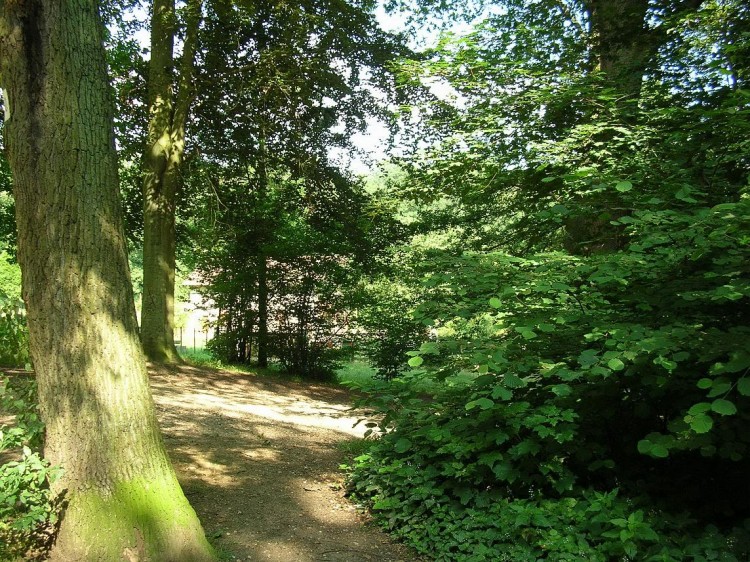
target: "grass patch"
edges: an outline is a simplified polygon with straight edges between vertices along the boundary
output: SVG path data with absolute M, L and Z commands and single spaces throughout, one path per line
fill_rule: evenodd
M 368 362 L 361 359 L 355 359 L 343 365 L 336 373 L 336 379 L 339 384 L 350 386 L 360 386 L 372 382 L 377 370 Z
M 367 452 L 372 444 L 372 439 L 358 438 L 342 441 L 336 444 L 337 448 L 348 457 L 354 458 Z
M 191 350 L 187 350 L 180 352 L 181 358 L 190 365 L 198 367 L 203 367 L 222 370 L 235 373 L 249 374 L 279 379 L 282 378 L 288 380 L 302 380 L 294 375 L 284 372 L 279 364 L 271 362 L 267 368 L 259 368 L 256 366 L 245 364 L 238 364 L 226 363 L 214 357 L 211 352 L 205 349 L 199 349 L 195 351 Z

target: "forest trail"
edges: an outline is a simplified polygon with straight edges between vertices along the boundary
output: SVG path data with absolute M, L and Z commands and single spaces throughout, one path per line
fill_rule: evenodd
M 330 562 L 408 561 L 417 559 L 408 549 L 395 543 L 374 526 L 366 524 L 363 517 L 342 494 L 343 477 L 338 468 L 344 456 L 338 444 L 362 436 L 365 427 L 352 427 L 358 418 L 350 411 L 351 397 L 346 389 L 312 383 L 299 383 L 212 369 L 184 366 L 172 369 L 150 368 L 151 384 L 165 441 L 184 491 L 198 514 L 208 535 L 227 560 L 270 562 Z

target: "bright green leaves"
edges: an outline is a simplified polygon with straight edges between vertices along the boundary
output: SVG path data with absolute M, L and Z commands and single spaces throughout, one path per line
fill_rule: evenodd
M 710 411 L 721 416 L 733 416 L 738 413 L 737 398 L 750 396 L 750 379 L 747 374 L 750 364 L 750 354 L 744 351 L 731 352 L 729 361 L 714 363 L 709 371 L 714 378 L 704 377 L 699 379 L 696 384 L 699 389 L 708 390 L 707 398 L 715 398 L 709 407 L 707 401 L 696 405 L 687 413 L 695 412 L 698 407 L 702 413 Z M 730 378 L 731 374 L 741 372 L 741 376 L 737 380 Z M 734 390 L 736 393 L 736 399 L 731 399 Z M 698 428 L 702 429 L 706 426 L 702 425 Z M 716 376 L 725 374 L 730 376 Z
M 439 346 L 437 342 L 425 342 L 420 345 L 419 352 L 422 355 L 437 355 L 439 352 Z
M 724 399 L 717 399 L 712 402 L 711 407 L 712 411 L 721 415 L 726 416 L 733 415 L 737 413 L 737 408 L 734 403 L 728 400 Z
M 526 382 L 521 378 L 517 375 L 509 372 L 503 376 L 503 384 L 507 387 L 512 389 L 519 388 L 526 386 Z
M 620 181 L 614 186 L 617 191 L 622 193 L 630 191 L 633 187 L 632 183 L 628 181 Z
M 669 450 L 675 445 L 675 439 L 670 435 L 665 435 L 658 433 L 651 433 L 637 443 L 637 449 L 639 453 L 659 459 L 666 458 L 669 456 Z
M 710 372 L 714 375 L 726 373 L 734 373 L 747 371 L 750 367 L 750 353 L 743 350 L 731 353 L 729 361 L 723 362 L 718 362 L 713 365 Z
M 704 402 L 693 405 L 689 410 L 687 414 L 684 418 L 684 420 L 695 433 L 702 434 L 709 432 L 712 428 L 714 423 L 712 419 L 708 414 L 711 409 L 711 404 Z
M 413 356 L 415 357 L 411 357 L 408 361 L 408 365 L 415 368 L 420 366 L 424 363 L 424 359 L 420 356 Z
M 523 338 L 527 340 L 531 340 L 537 338 L 536 332 L 532 329 L 528 327 L 524 326 L 518 326 L 514 328 L 516 332 L 520 333 Z
M 655 444 L 648 440 L 642 440 L 638 442 L 638 450 L 640 453 L 649 455 L 658 458 L 666 458 L 669 453 L 668 449 L 663 445 L 659 444 Z
M 512 391 L 501 385 L 497 385 L 493 390 L 491 394 L 492 399 L 499 399 L 505 401 L 510 400 L 513 396 Z
M 582 351 L 578 357 L 578 363 L 583 367 L 589 367 L 594 365 L 599 362 L 598 351 L 591 349 L 586 349 Z
M 625 365 L 621 359 L 617 358 L 612 358 L 607 362 L 608 367 L 614 371 L 620 371 L 624 369 Z
M 694 416 L 686 416 L 685 420 L 690 426 L 692 430 L 699 434 L 707 433 L 712 429 L 713 425 L 713 421 L 708 415 L 702 414 L 698 414 Z
M 498 309 L 502 306 L 502 300 L 496 297 L 492 297 L 489 301 L 489 305 L 493 308 Z
M 560 397 L 564 397 L 570 395 L 573 391 L 570 385 L 566 384 L 560 384 L 556 385 L 553 385 L 550 389 L 553 394 Z
M 470 410 L 474 408 L 478 408 L 484 410 L 491 408 L 496 404 L 493 401 L 487 398 L 480 398 L 476 400 L 473 400 L 465 405 L 466 410 Z

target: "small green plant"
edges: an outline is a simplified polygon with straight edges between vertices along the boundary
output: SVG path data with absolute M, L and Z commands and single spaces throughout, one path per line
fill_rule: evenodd
M 33 559 L 39 557 L 52 537 L 58 514 L 57 504 L 51 496 L 50 485 L 59 477 L 60 471 L 52 467 L 35 452 L 24 446 L 21 460 L 6 463 L 0 466 L 0 559 L 7 560 L 15 558 Z
M 41 458 L 38 450 L 41 446 L 43 435 L 43 425 L 39 418 L 36 406 L 36 385 L 33 378 L 24 376 L 12 378 L 3 375 L 0 379 L 0 411 L 13 417 L 13 424 L 0 426 L 0 456 L 14 459 L 0 465 L 0 560 L 27 559 L 41 559 L 53 536 L 60 503 L 52 497 L 50 487 L 60 475 L 60 471 Z

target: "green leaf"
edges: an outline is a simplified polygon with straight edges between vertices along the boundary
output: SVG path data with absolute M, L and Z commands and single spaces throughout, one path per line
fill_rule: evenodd
M 495 405 L 494 401 L 487 398 L 481 398 L 471 401 L 465 405 L 465 409 L 470 410 L 476 407 L 478 407 L 483 410 L 488 409 Z
M 732 385 L 726 378 L 722 378 L 717 380 L 713 383 L 711 391 L 706 395 L 711 398 L 724 395 L 730 391 L 732 387 Z
M 623 362 L 618 358 L 613 358 L 608 361 L 607 365 L 614 371 L 618 371 L 623 370 L 625 366 Z
M 697 387 L 704 390 L 712 387 L 713 383 L 713 380 L 708 378 L 701 378 L 697 383 Z
M 590 366 L 596 364 L 600 359 L 596 356 L 598 352 L 595 350 L 590 349 L 586 349 L 580 354 L 578 358 L 578 362 L 584 367 Z
M 732 353 L 732 356 L 729 361 L 723 367 L 723 372 L 737 372 L 744 371 L 750 367 L 750 354 L 743 352 Z
M 423 354 L 439 354 L 439 349 L 437 342 L 423 342 L 420 347 L 419 352 Z
M 704 414 L 700 414 L 695 416 L 687 416 L 685 420 L 695 432 L 701 434 L 706 433 L 712 429 L 713 425 L 713 421 L 708 415 Z
M 512 373 L 506 373 L 503 378 L 503 382 L 507 388 L 518 388 L 526 386 L 526 382 L 522 379 L 516 375 Z
M 711 410 L 711 404 L 706 402 L 702 402 L 692 406 L 688 411 L 688 414 L 694 416 L 705 413 Z
M 664 458 L 668 457 L 669 453 L 668 449 L 664 446 L 660 444 L 654 444 L 652 448 L 650 449 L 649 453 L 654 457 L 660 458 Z
M 620 181 L 615 185 L 615 189 L 620 192 L 626 192 L 631 190 L 633 186 L 631 182 L 627 181 Z
M 638 441 L 637 447 L 638 451 L 642 454 L 649 454 L 654 444 L 650 441 L 646 439 L 645 439 Z
M 491 395 L 493 399 L 500 399 L 506 401 L 511 399 L 513 395 L 511 390 L 508 389 L 503 386 L 497 385 L 493 390 Z
M 566 396 L 572 393 L 572 389 L 569 385 L 565 384 L 559 384 L 551 387 L 551 391 L 556 395 L 562 397 Z
M 422 357 L 418 356 L 414 356 L 416 357 L 409 358 L 408 365 L 412 367 L 418 367 L 423 364 L 424 361 Z
M 394 448 L 395 452 L 399 453 L 403 453 L 410 449 L 412 445 L 412 443 L 409 439 L 405 438 L 401 438 L 395 443 Z
M 501 307 L 502 303 L 501 299 L 497 298 L 498 297 L 494 297 L 489 300 L 489 305 L 493 308 L 497 309 Z
M 737 385 L 737 389 L 740 394 L 744 396 L 750 396 L 750 377 L 746 376 L 738 380 Z
M 728 400 L 724 399 L 715 399 L 711 405 L 711 410 L 721 415 L 733 415 L 737 413 L 737 409 L 734 403 Z
M 521 334 L 524 339 L 530 340 L 536 338 L 537 334 L 531 329 L 527 327 L 523 326 L 519 326 L 515 328 L 515 331 Z

